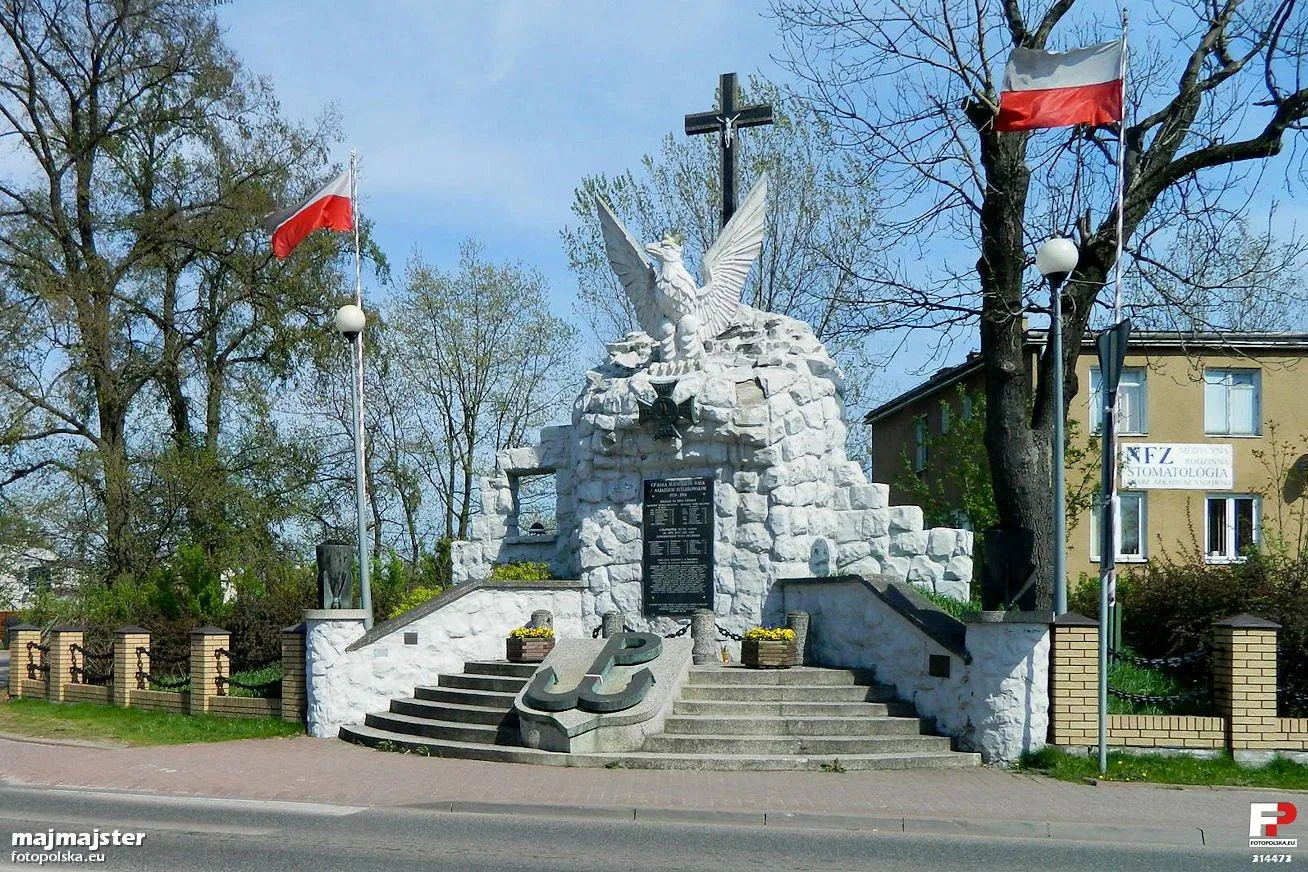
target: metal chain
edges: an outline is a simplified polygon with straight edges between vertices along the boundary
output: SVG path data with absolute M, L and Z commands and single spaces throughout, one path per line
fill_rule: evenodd
M 1116 697 L 1140 704 L 1152 705 L 1179 702 L 1195 699 L 1203 699 L 1208 697 L 1208 691 L 1204 689 L 1189 691 L 1174 695 L 1149 695 L 1135 694 L 1108 687 L 1108 693 Z
M 252 691 L 261 692 L 268 692 L 276 689 L 280 689 L 282 682 L 281 678 L 259 683 L 248 683 L 228 677 L 218 676 L 219 683 Z
M 1201 660 L 1206 657 L 1208 652 L 1203 647 L 1188 654 L 1162 658 L 1147 658 L 1126 654 L 1119 651 L 1110 651 L 1109 655 L 1111 659 L 1121 662 L 1125 662 L 1139 667 L 1150 668 L 1169 668 L 1174 669 Z
M 724 636 L 732 641 L 741 642 L 743 641 L 743 636 L 732 632 L 719 625 L 715 624 L 717 631 Z
M 665 635 L 664 638 L 669 639 L 676 638 L 682 636 L 688 632 L 692 624 L 687 623 L 674 632 Z
M 180 677 L 174 679 L 160 678 L 142 671 L 138 671 L 136 675 L 138 682 L 143 681 L 166 690 L 179 690 L 191 684 L 191 679 L 189 675 Z

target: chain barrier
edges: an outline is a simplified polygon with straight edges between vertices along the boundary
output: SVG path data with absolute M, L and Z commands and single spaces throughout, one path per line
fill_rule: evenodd
M 1147 658 L 1123 653 L 1119 651 L 1109 651 L 1109 657 L 1113 660 L 1145 668 L 1162 668 L 1175 669 L 1204 659 L 1207 655 L 1206 649 L 1201 648 L 1188 654 L 1162 658 Z
M 38 680 L 38 675 L 43 673 L 48 677 L 49 668 L 46 657 L 50 649 L 48 645 L 43 646 L 35 642 L 28 642 L 26 646 L 28 659 L 27 670 L 29 680 Z M 37 655 L 39 652 L 39 660 Z
M 114 673 L 112 664 L 113 656 L 113 651 L 100 653 L 90 652 L 82 646 L 77 644 L 73 644 L 69 646 L 70 658 L 70 676 L 73 683 L 89 685 L 106 685 L 112 681 Z M 109 662 L 109 667 L 107 671 L 99 670 L 88 667 L 88 663 L 104 663 Z
M 279 695 L 282 680 L 279 678 L 263 682 L 246 682 L 232 677 L 236 673 L 262 671 L 282 664 L 279 658 L 258 664 L 234 661 L 229 650 L 220 648 L 215 651 L 218 669 L 218 673 L 215 679 L 218 695 L 225 695 L 228 687 L 240 688 L 266 696 L 277 690 Z M 222 671 L 224 658 L 226 662 L 228 675 L 224 675 Z
M 715 624 L 716 629 L 720 634 L 733 641 L 739 642 L 743 642 L 743 636 L 732 632 L 719 625 Z
M 189 656 L 179 657 L 167 657 L 156 654 L 146 647 L 137 647 L 134 652 L 137 660 L 137 669 L 134 676 L 136 680 L 138 690 L 145 690 L 155 687 L 169 691 L 179 691 L 189 687 L 191 683 L 189 672 Z M 173 664 L 187 664 L 187 674 L 172 676 L 155 676 L 152 671 L 154 663 Z M 151 671 L 145 670 L 145 657 L 150 659 Z
M 602 625 L 595 627 L 591 634 L 592 639 L 598 639 L 602 631 Z
M 690 630 L 691 624 L 687 623 L 674 632 L 664 635 L 664 639 L 670 639 L 677 638 L 686 634 Z
M 1151 705 L 1161 705 L 1199 699 L 1207 699 L 1208 692 L 1205 688 L 1173 695 L 1152 695 L 1136 694 L 1116 689 L 1110 686 L 1106 689 L 1110 695 L 1138 704 Z

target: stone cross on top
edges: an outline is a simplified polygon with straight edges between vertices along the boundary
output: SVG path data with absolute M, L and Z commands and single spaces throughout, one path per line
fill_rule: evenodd
M 773 124 L 772 106 L 765 104 L 737 106 L 737 85 L 735 72 L 720 75 L 720 110 L 685 115 L 685 131 L 687 135 L 703 134 L 717 132 L 720 136 L 722 180 L 722 201 L 721 221 L 724 228 L 736 210 L 736 181 L 734 140 L 736 129 L 744 127 Z

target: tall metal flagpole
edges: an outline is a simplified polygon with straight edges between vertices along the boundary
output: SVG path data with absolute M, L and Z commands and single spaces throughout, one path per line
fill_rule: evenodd
M 1101 362 L 1101 388 L 1103 395 L 1103 445 L 1101 479 L 1103 494 L 1100 555 L 1101 567 L 1100 575 L 1098 725 L 1098 763 L 1101 775 L 1107 772 L 1107 683 L 1109 638 L 1116 608 L 1116 560 L 1118 510 L 1115 417 L 1116 395 L 1116 375 L 1110 392 L 1105 364 Z M 1117 227 L 1113 321 L 1115 327 L 1121 323 L 1121 306 L 1123 261 L 1125 157 L 1127 43 L 1128 13 L 1124 6 L 1121 11 L 1122 33 L 1121 65 L 1120 69 L 1122 118 L 1119 127 L 1116 175 L 1117 201 Z M 1116 367 L 1120 375 L 1120 356 Z M 1118 354 L 1124 355 L 1124 346 Z
M 363 403 L 363 335 L 361 330 L 352 340 L 352 388 L 354 415 L 357 543 L 359 567 L 361 606 L 366 613 L 365 628 L 370 629 L 373 623 L 372 601 L 370 585 L 370 562 L 367 538 L 365 437 Z M 352 149 L 350 160 L 351 210 L 354 229 L 356 287 L 355 305 L 362 307 L 360 220 L 357 193 L 357 152 Z

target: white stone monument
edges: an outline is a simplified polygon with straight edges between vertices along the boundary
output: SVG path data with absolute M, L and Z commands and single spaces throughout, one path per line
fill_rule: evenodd
M 711 479 L 711 553 L 687 558 L 687 588 L 694 588 L 694 563 L 702 561 L 710 593 L 700 597 L 732 631 L 785 619 L 777 579 L 823 576 L 888 574 L 928 590 L 967 600 L 972 570 L 972 533 L 949 528 L 925 529 L 920 508 L 889 506 L 887 485 L 871 483 L 845 453 L 844 382 L 838 367 L 806 323 L 742 305 L 740 293 L 761 246 L 767 179 L 756 185 L 704 258 L 702 286 L 685 270 L 675 238 L 640 247 L 602 202 L 598 206 L 608 254 L 643 328 L 608 346 L 608 360 L 588 372 L 568 426 L 544 428 L 538 446 L 501 451 L 494 474 L 481 482 L 483 514 L 473 520 L 471 540 L 453 543 L 455 583 L 485 578 L 495 563 L 544 559 L 556 576 L 584 582 L 583 615 L 593 625 L 608 610 L 624 611 L 632 628 L 666 631 L 687 618 L 648 608 L 644 576 L 651 561 L 643 496 L 650 481 Z M 550 473 L 556 477 L 556 530 L 548 535 L 524 533 L 516 524 L 517 484 L 525 477 Z

